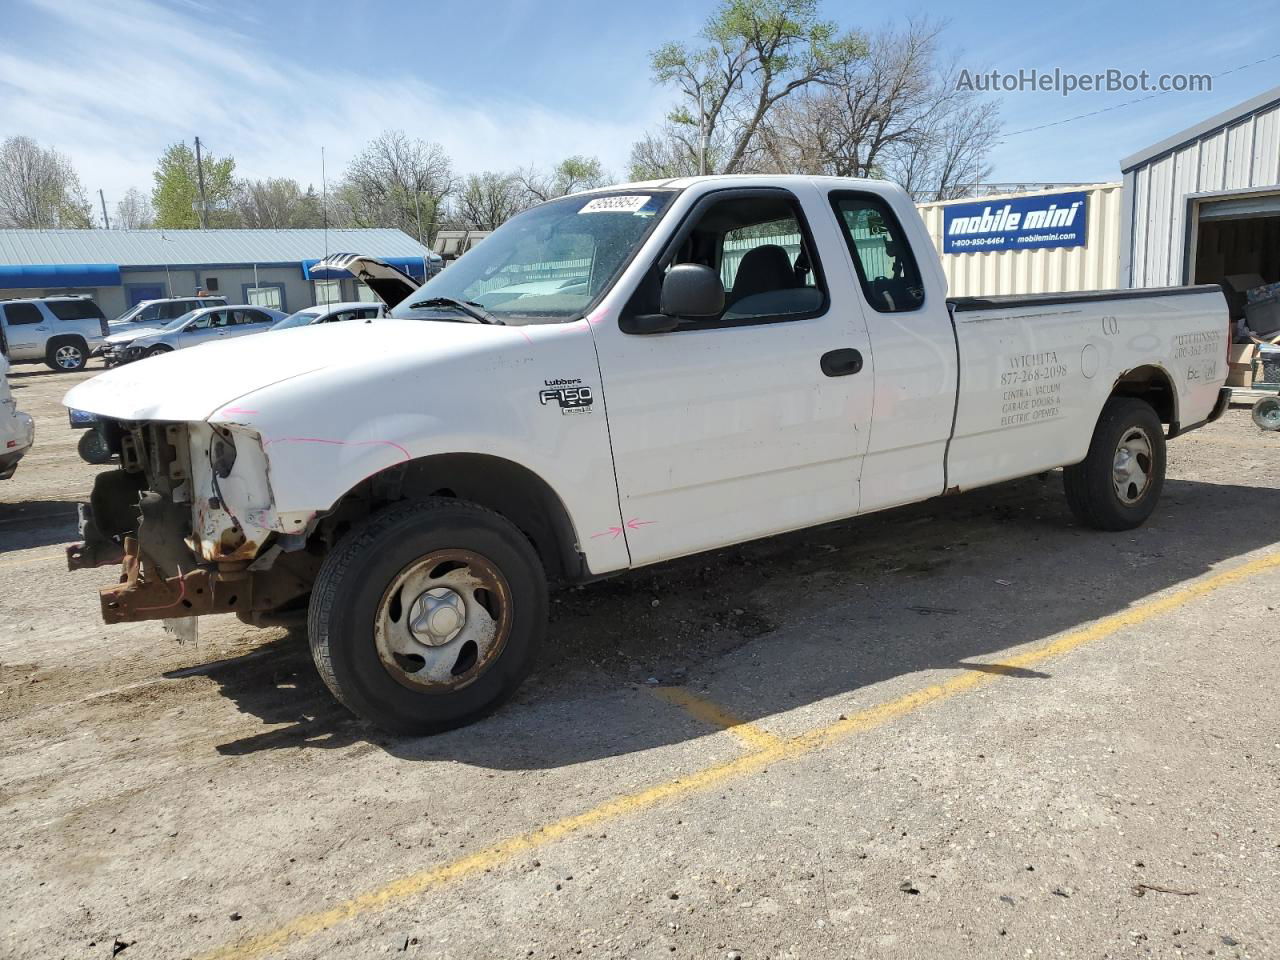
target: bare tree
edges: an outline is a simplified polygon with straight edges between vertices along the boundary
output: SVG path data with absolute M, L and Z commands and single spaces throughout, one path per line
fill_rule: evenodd
M 841 68 L 865 54 L 865 42 L 855 33 L 841 33 L 834 23 L 819 18 L 817 0 L 723 0 L 700 32 L 705 45 L 699 48 L 682 43 L 667 43 L 652 54 L 651 65 L 656 83 L 674 86 L 681 97 L 661 135 L 665 142 L 658 152 L 679 157 L 681 165 L 712 172 L 739 172 L 750 167 L 760 129 L 777 105 L 800 89 L 829 82 Z M 654 154 L 650 144 L 641 151 Z
M 860 177 L 889 176 L 922 199 L 955 192 L 959 184 L 979 181 L 989 170 L 987 159 L 999 131 L 997 107 L 956 86 L 953 69 L 941 65 L 940 45 L 944 22 L 916 18 L 900 30 L 886 29 L 871 38 L 866 58 L 845 64 L 834 81 L 804 92 L 778 107 L 761 136 L 765 157 L 760 170 Z
M 462 228 L 477 230 L 494 230 L 508 219 L 532 205 L 535 201 L 524 187 L 518 174 L 512 173 L 485 172 L 466 176 L 454 199 L 454 211 L 451 222 Z
M 325 223 L 320 199 L 312 186 L 303 190 L 296 180 L 288 178 L 269 178 L 264 180 L 241 180 L 236 183 L 232 203 L 242 226 L 250 228 L 267 228 L 274 229 L 320 227 Z
M 541 202 L 554 198 L 607 185 L 610 179 L 597 157 L 575 155 L 566 158 L 548 172 L 542 172 L 532 168 L 520 172 L 517 176 L 520 184 L 533 202 Z
M 92 224 L 91 206 L 77 174 L 68 157 L 51 148 L 44 148 L 26 135 L 7 138 L 0 146 L 0 225 L 23 228 L 89 228 Z
M 130 188 L 115 206 L 115 214 L 112 224 L 115 229 L 132 230 L 150 228 L 154 222 L 154 212 L 149 198 L 136 188 Z
M 421 223 L 421 240 L 428 242 L 434 233 L 435 223 L 446 199 L 455 189 L 455 181 L 450 160 L 440 145 L 409 137 L 403 131 L 389 130 L 376 137 L 349 165 L 344 179 L 333 192 L 339 221 L 362 227 L 382 226 L 399 228 L 417 237 Z

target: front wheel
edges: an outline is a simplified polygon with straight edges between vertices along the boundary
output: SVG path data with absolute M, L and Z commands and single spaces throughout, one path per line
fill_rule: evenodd
M 1142 399 L 1118 396 L 1108 401 L 1097 423 L 1086 460 L 1064 469 L 1064 487 L 1070 510 L 1082 524 L 1101 530 L 1118 531 L 1136 528 L 1144 523 L 1155 509 L 1163 486 L 1166 464 L 1166 448 L 1162 424 L 1154 409 Z
M 163 346 L 154 346 L 146 351 L 144 355 L 147 358 L 159 356 L 172 352 L 170 348 Z
M 427 734 L 463 725 L 488 713 L 511 696 L 531 669 L 547 621 L 547 587 L 543 568 L 529 540 L 505 518 L 473 503 L 434 498 L 388 507 L 348 534 L 326 558 L 314 586 L 308 614 L 309 641 L 319 673 L 338 700 L 358 715 L 390 731 L 403 734 Z

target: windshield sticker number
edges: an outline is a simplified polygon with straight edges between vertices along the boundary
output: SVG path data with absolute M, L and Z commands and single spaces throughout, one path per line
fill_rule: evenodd
M 619 196 L 607 196 L 594 198 L 584 205 L 578 212 L 579 214 L 600 213 L 612 212 L 617 213 L 639 213 L 651 198 L 647 195 L 623 195 Z

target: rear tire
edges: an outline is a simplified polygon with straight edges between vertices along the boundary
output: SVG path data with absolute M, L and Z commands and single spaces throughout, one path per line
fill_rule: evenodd
M 478 505 L 451 499 L 433 498 L 386 508 L 349 533 L 326 558 L 313 588 L 308 615 L 309 641 L 319 673 L 336 698 L 356 714 L 395 734 L 428 734 L 464 725 L 486 715 L 510 697 L 529 673 L 546 628 L 548 587 L 539 558 L 524 534 L 503 517 Z
M 1256 402 L 1251 413 L 1254 423 L 1261 429 L 1265 431 L 1280 431 L 1280 397 L 1264 397 Z
M 1083 462 L 1063 469 L 1064 487 L 1069 507 L 1079 523 L 1096 529 L 1114 531 L 1133 529 L 1143 524 L 1155 509 L 1163 486 L 1166 464 L 1166 449 L 1163 427 L 1154 409 L 1142 399 L 1116 396 L 1107 402 L 1095 428 L 1088 454 Z
M 56 372 L 76 372 L 84 368 L 88 359 L 88 349 L 84 341 L 77 338 L 54 340 L 47 346 L 46 365 Z

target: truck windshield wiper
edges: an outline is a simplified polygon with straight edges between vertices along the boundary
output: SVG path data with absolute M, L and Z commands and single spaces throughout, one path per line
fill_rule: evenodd
M 481 304 L 471 301 L 463 301 L 446 297 L 434 297 L 411 304 L 411 309 L 438 307 L 452 307 L 467 315 L 480 323 L 489 324 L 505 325 L 503 321 L 484 310 Z

